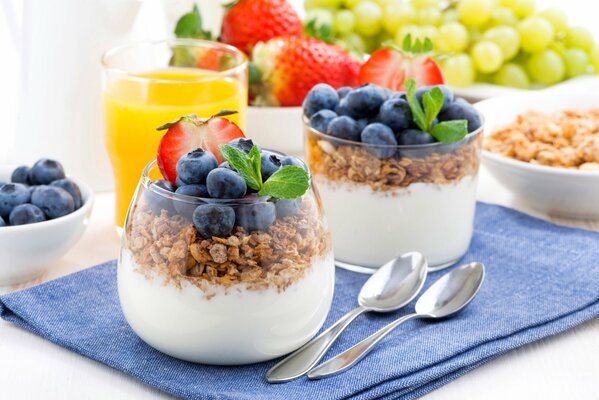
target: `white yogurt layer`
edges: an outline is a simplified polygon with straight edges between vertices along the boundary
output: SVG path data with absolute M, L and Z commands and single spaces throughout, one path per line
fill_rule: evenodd
M 281 292 L 273 288 L 260 291 L 244 290 L 242 285 L 228 288 L 227 294 L 221 286 L 215 289 L 213 298 L 208 299 L 198 287 L 183 281 L 181 288 L 165 283 L 164 277 L 154 276 L 149 279 L 139 272 L 129 251 L 123 249 L 118 269 L 118 286 L 120 301 L 125 317 L 134 331 L 149 345 L 171 356 L 188 361 L 222 365 L 237 365 L 258 362 L 275 358 L 295 350 L 314 336 L 323 324 L 331 306 L 334 284 L 334 262 L 332 253 L 315 262 L 302 279 Z
M 472 236 L 476 194 L 477 178 L 468 176 L 463 178 L 457 182 L 443 185 L 437 184 L 414 183 L 405 188 L 398 188 L 393 191 L 381 192 L 374 191 L 367 185 L 334 182 L 321 175 L 315 175 L 314 179 L 318 186 L 332 234 L 335 256 L 337 260 L 351 264 L 368 267 L 378 267 L 395 257 L 409 251 L 418 251 L 423 253 L 431 266 L 438 266 L 455 261 L 466 252 Z

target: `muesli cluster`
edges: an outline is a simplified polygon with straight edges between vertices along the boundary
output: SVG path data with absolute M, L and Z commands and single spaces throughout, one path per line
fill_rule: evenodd
M 599 170 L 599 108 L 586 110 L 564 110 L 551 115 L 532 110 L 520 116 L 512 123 L 493 132 L 485 141 L 484 146 L 486 150 L 508 157 L 538 165 L 586 170 Z

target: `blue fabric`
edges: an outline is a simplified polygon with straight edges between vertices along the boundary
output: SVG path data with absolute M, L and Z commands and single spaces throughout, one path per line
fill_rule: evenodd
M 557 226 L 502 207 L 478 203 L 473 242 L 462 262 L 481 261 L 487 266 L 486 281 L 472 304 L 456 317 L 440 323 L 417 321 L 408 322 L 381 342 L 375 351 L 348 372 L 321 381 L 309 381 L 304 378 L 285 384 L 269 385 L 263 376 L 275 361 L 240 367 L 216 367 L 183 362 L 167 356 L 149 347 L 132 332 L 121 313 L 116 288 L 116 267 L 114 261 L 29 289 L 0 297 L 0 316 L 57 344 L 124 372 L 149 385 L 174 395 L 191 399 L 304 399 L 308 398 L 407 399 L 416 398 L 515 348 L 564 331 L 599 315 L 599 233 Z M 347 348 L 397 317 L 414 310 L 412 304 L 398 312 L 388 315 L 368 315 L 359 317 L 327 354 L 327 358 Z M 333 307 L 325 327 L 356 305 L 356 296 L 366 276 L 338 269 Z M 428 286 L 440 276 L 440 272 L 429 275 Z

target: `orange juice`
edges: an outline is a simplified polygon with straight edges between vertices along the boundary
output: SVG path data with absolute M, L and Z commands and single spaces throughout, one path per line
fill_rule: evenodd
M 238 110 L 239 114 L 227 117 L 245 129 L 245 113 L 247 101 L 247 90 L 245 83 L 233 78 L 214 78 L 214 73 L 195 69 L 172 68 L 143 74 L 132 75 L 109 82 L 104 89 L 103 98 L 106 126 L 106 145 L 113 169 L 116 187 L 116 225 L 122 228 L 128 207 L 145 165 L 156 157 L 157 148 L 164 131 L 156 131 L 157 127 L 184 115 L 195 114 L 199 117 L 208 117 L 223 109 Z

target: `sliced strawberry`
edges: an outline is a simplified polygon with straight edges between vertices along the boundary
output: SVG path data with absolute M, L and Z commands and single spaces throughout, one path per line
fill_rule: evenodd
M 158 128 L 159 130 L 168 129 L 166 133 L 161 140 L 157 153 L 157 160 L 158 166 L 164 178 L 175 184 L 177 176 L 176 165 L 179 159 L 185 154 L 199 148 L 212 152 L 216 157 L 219 163 L 223 161 L 218 149 L 219 145 L 227 143 L 233 139 L 245 136 L 239 127 L 234 123 L 222 117 L 234 113 L 223 111 L 218 114 L 207 119 L 199 119 L 194 115 L 182 117 L 178 120 Z
M 432 58 L 420 55 L 415 56 L 407 54 L 388 48 L 383 48 L 372 53 L 368 61 L 361 66 L 359 74 L 359 84 L 372 83 L 394 90 L 404 90 L 404 82 L 409 79 L 414 79 L 418 86 L 442 84 L 444 83 L 442 72 L 440 67 Z

